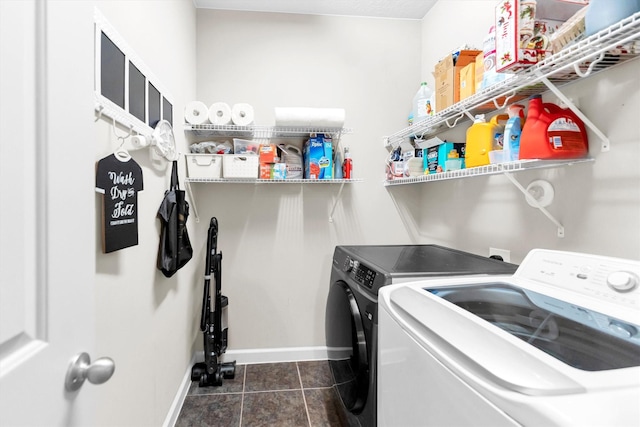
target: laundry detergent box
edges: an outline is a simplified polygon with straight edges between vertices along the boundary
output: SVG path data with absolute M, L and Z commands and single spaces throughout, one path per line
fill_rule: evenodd
M 316 179 L 320 180 L 333 179 L 333 148 L 331 136 L 324 134 L 311 134 L 311 136 L 305 143 L 303 152 L 304 160 L 304 179 Z
M 425 174 L 430 174 L 465 168 L 464 164 L 465 144 L 443 141 L 436 137 L 425 142 L 423 146 L 423 166 L 425 170 Z

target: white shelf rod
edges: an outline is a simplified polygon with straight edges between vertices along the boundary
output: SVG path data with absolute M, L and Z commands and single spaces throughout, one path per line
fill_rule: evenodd
M 344 186 L 344 180 L 341 184 L 338 194 L 335 200 L 329 216 L 329 222 L 332 223 L 333 223 L 333 215 L 337 206 L 337 205 L 341 198 L 342 193 Z
M 195 199 L 193 195 L 190 183 L 187 179 L 185 183 L 186 190 L 189 196 L 191 203 L 190 205 L 193 209 L 194 216 L 196 223 L 200 222 L 198 213 Z
M 504 172 L 504 174 L 524 195 L 526 199 L 538 209 L 550 220 L 557 226 L 557 235 L 559 238 L 563 238 L 565 234 L 564 232 L 565 230 L 563 225 L 542 206 L 538 202 L 535 197 L 528 192 L 517 180 L 511 173 Z
M 606 152 L 610 150 L 610 140 L 587 116 L 580 111 L 570 99 L 566 96 L 547 78 L 539 73 L 536 73 L 540 79 L 549 89 L 551 91 L 581 119 L 585 124 L 590 129 L 602 140 L 601 151 Z

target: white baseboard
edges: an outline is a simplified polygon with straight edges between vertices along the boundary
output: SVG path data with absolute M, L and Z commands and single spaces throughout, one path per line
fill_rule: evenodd
M 170 408 L 163 424 L 163 427 L 174 427 L 191 384 L 191 368 L 196 361 L 196 354 L 191 358 L 191 362 L 188 367 L 178 390 Z
M 227 361 L 236 360 L 236 364 L 247 364 L 270 363 L 299 361 L 322 360 L 326 360 L 328 357 L 327 347 L 324 346 L 320 347 L 300 347 L 261 349 L 227 350 L 223 356 L 222 360 Z M 198 357 L 203 361 L 203 353 L 199 352 Z
M 300 361 L 327 360 L 328 356 L 327 347 L 299 347 L 267 349 L 259 349 L 227 350 L 221 358 L 221 362 L 231 361 L 235 360 L 237 364 L 248 364 L 271 363 Z M 191 368 L 196 362 L 204 360 L 204 356 L 203 351 L 198 351 L 192 358 L 191 362 L 187 368 L 182 382 L 171 406 L 162 427 L 173 427 L 177 420 L 191 384 Z

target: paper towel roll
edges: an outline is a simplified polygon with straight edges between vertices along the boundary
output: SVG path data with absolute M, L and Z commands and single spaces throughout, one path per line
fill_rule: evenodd
M 199 125 L 203 124 L 208 123 L 208 117 L 209 111 L 207 107 L 203 102 L 197 101 L 192 101 L 187 104 L 185 108 L 185 120 L 189 123 L 195 125 Z
M 275 122 L 276 126 L 291 127 L 316 127 L 339 128 L 343 127 L 345 119 L 345 110 L 341 108 L 319 108 L 297 107 L 275 107 Z
M 208 116 L 209 122 L 215 125 L 228 125 L 231 121 L 231 110 L 230 106 L 226 103 L 222 102 L 216 102 L 211 105 L 208 110 Z
M 231 118 L 234 124 L 238 126 L 246 126 L 252 124 L 254 120 L 254 111 L 252 106 L 248 104 L 244 103 L 238 103 L 233 105 L 231 112 Z

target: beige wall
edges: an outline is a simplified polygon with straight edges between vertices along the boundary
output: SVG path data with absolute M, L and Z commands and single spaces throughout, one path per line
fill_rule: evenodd
M 513 262 L 519 263 L 532 248 L 544 248 L 582 252 L 635 259 L 640 259 L 640 170 L 637 166 L 640 150 L 640 127 L 636 118 L 640 107 L 640 62 L 635 61 L 564 87 L 563 92 L 577 103 L 581 110 L 611 139 L 611 151 L 601 153 L 601 141 L 589 130 L 590 154 L 596 162 L 559 168 L 519 173 L 513 176 L 525 187 L 534 179 L 547 179 L 554 186 L 556 198 L 553 204 L 547 208 L 565 227 L 566 238 L 557 238 L 557 227 L 541 213 L 528 205 L 519 190 L 503 176 L 485 177 L 440 182 L 421 186 L 417 193 L 422 202 L 417 205 L 412 197 L 398 204 L 406 221 L 417 223 L 416 236 L 420 241 L 443 240 L 453 247 L 488 256 L 489 247 L 510 249 Z M 487 2 L 442 0 L 423 18 L 422 74 L 433 69 L 439 59 L 463 43 L 480 43 L 492 21 L 494 4 Z M 464 141 L 464 131 L 469 125 L 440 136 L 453 141 Z M 447 34 L 446 41 L 436 44 L 429 43 L 431 33 Z M 560 103 L 552 93 L 544 94 L 545 102 Z M 449 7 L 453 2 L 462 7 L 455 10 Z M 453 31 L 448 23 L 459 22 Z
M 324 316 L 332 254 L 335 246 L 343 244 L 402 243 L 412 239 L 382 184 L 386 154 L 381 137 L 404 127 L 412 98 L 419 85 L 420 53 L 420 21 L 199 10 L 197 22 L 197 98 L 209 105 L 216 101 L 250 103 L 255 107 L 257 125 L 274 125 L 274 107 L 338 107 L 346 109 L 346 126 L 354 130 L 353 134 L 343 136 L 341 143 L 350 147 L 354 160 L 354 175 L 364 182 L 346 185 L 331 224 L 328 218 L 339 191 L 338 185 L 244 185 L 197 184 L 193 186 L 202 221 L 197 227 L 199 236 L 204 236 L 209 218 L 216 215 L 220 225 L 219 247 L 223 253 L 223 292 L 229 296 L 229 350 L 307 347 L 325 347 Z
M 197 300 L 201 298 L 198 283 L 201 272 L 195 268 L 202 254 L 196 238 L 196 258 L 169 280 L 155 268 L 160 223 L 155 215 L 170 180 L 170 164 L 166 162 L 151 162 L 148 149 L 130 152 L 143 169 L 144 190 L 139 193 L 139 245 L 109 254 L 102 254 L 101 248 L 99 199 L 96 195 L 96 276 L 97 354 L 112 357 L 116 362 L 116 372 L 108 384 L 97 388 L 99 407 L 97 418 L 102 425 L 139 426 L 162 425 L 191 361 L 196 335 Z M 195 95 L 195 8 L 190 0 L 168 0 L 164 1 L 97 1 L 96 7 L 173 98 L 175 131 L 179 150 L 184 151 L 184 135 L 181 129 L 184 106 Z M 97 120 L 93 137 L 85 141 L 94 145 L 96 161 L 108 155 L 118 146 L 109 121 Z M 192 221 L 188 226 L 191 233 L 194 228 Z

